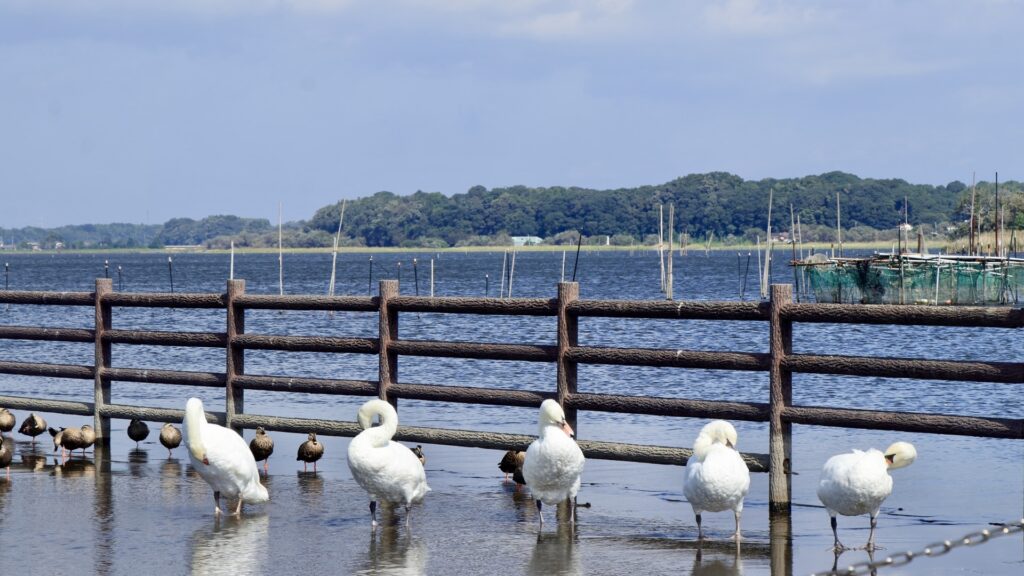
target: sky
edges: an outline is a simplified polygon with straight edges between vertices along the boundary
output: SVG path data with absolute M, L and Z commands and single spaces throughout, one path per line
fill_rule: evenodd
M 473 186 L 576 186 L 601 189 L 657 185 L 688 174 L 723 170 L 750 179 L 797 177 L 839 170 L 870 178 L 896 178 L 935 186 L 957 180 L 1022 180 L 1024 104 L 1024 2 L 1015 0 L 720 0 L 79 0 L 0 0 L 0 228 L 118 222 L 160 224 L 171 218 L 231 214 L 277 221 L 279 206 L 285 221 L 308 219 L 322 206 L 383 191 L 464 193 Z

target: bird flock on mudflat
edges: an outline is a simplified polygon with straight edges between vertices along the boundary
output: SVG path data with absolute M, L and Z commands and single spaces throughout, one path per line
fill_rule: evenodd
M 248 445 L 236 431 L 208 422 L 201 400 L 192 397 L 187 401 L 182 431 L 169 422 L 160 428 L 159 441 L 171 454 L 184 440 L 192 466 L 213 490 L 216 516 L 222 514 L 221 497 L 237 501 L 233 513 L 240 516 L 243 503 L 257 504 L 269 501 L 268 489 L 261 483 L 258 462 L 263 461 L 263 473 L 267 475 L 269 458 L 274 453 L 274 441 L 261 425 Z M 398 429 L 398 414 L 392 405 L 382 400 L 369 400 L 358 409 L 356 420 L 362 430 L 349 442 L 346 460 L 354 481 L 368 494 L 371 526 L 376 527 L 378 501 L 404 507 L 408 525 L 412 505 L 422 502 L 428 491 L 423 446 L 408 447 L 392 440 Z M 522 485 L 529 487 L 540 525 L 544 524 L 543 506 L 570 501 L 568 522 L 576 522 L 576 505 L 585 459 L 561 406 L 550 398 L 540 404 L 537 437 L 525 450 L 508 450 L 497 465 L 507 483 L 511 474 L 517 493 Z M 913 445 L 899 440 L 884 450 L 855 450 L 830 457 L 822 468 L 816 494 L 829 515 L 836 552 L 850 549 L 839 541 L 837 516 L 869 516 L 870 528 L 865 550 L 875 550 L 874 536 L 881 505 L 893 492 L 893 481 L 888 471 L 908 466 L 918 457 Z M 730 538 L 740 541 L 743 504 L 750 487 L 749 468 L 737 448 L 738 438 L 735 426 L 721 419 L 707 423 L 695 439 L 683 478 L 682 491 L 693 510 L 699 539 L 704 538 L 702 513 L 732 511 L 736 525 Z M 84 451 L 95 443 L 96 433 L 91 426 L 53 428 L 33 412 L 24 419 L 18 432 L 31 438 L 33 445 L 37 436 L 48 430 L 63 462 L 78 449 Z M 2 435 L 14 429 L 15 418 L 7 408 L 0 408 L 0 464 L 9 480 L 14 441 Z M 304 473 L 310 463 L 314 469 L 326 450 L 312 431 L 298 448 L 296 460 L 303 462 Z M 149 429 L 144 421 L 132 418 L 126 431 L 137 446 L 149 436 Z

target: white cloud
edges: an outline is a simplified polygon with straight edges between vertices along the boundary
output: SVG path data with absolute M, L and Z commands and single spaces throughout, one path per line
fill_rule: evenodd
M 721 0 L 712 3 L 705 8 L 703 15 L 706 24 L 710 30 L 739 35 L 780 35 L 792 32 L 795 29 L 809 26 L 822 15 L 812 7 L 772 0 Z

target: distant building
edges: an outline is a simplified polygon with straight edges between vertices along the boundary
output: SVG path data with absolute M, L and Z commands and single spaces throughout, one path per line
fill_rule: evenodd
M 542 243 L 543 239 L 539 237 L 535 236 L 512 236 L 511 238 L 514 246 L 525 246 L 538 245 Z

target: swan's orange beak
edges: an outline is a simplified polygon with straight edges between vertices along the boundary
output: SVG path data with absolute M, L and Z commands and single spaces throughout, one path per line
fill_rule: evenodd
M 574 431 L 572 428 L 567 422 L 563 420 L 561 427 L 562 431 L 566 433 L 569 437 L 574 438 Z

